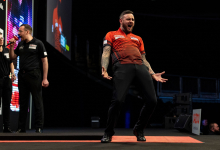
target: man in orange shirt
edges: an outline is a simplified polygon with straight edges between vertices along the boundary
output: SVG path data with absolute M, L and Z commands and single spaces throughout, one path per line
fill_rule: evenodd
M 144 45 L 142 40 L 139 36 L 132 34 L 132 30 L 134 26 L 134 20 L 133 11 L 127 10 L 121 13 L 119 21 L 120 23 L 120 28 L 116 31 L 108 32 L 104 39 L 103 44 L 103 51 L 101 64 L 102 66 L 102 74 L 103 78 L 110 80 L 112 79 L 107 72 L 111 51 L 112 49 L 113 76 L 113 82 L 114 86 L 113 97 L 108 113 L 107 127 L 106 127 L 104 136 L 101 140 L 102 143 L 106 143 L 111 142 L 112 137 L 114 134 L 114 128 L 121 106 L 123 103 L 130 84 L 134 78 L 138 79 L 144 98 L 145 102 L 140 114 L 139 118 L 133 130 L 133 134 L 137 137 L 137 141 L 146 141 L 143 131 L 152 113 L 150 115 L 147 111 L 153 112 L 156 106 L 157 100 L 155 92 L 152 78 L 162 83 L 168 81 L 160 76 L 166 72 L 164 72 L 155 74 L 145 56 L 145 52 Z

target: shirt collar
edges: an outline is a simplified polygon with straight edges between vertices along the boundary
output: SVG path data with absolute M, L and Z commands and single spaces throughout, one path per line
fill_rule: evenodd
M 34 43 L 35 39 L 33 36 L 33 39 L 27 43 L 25 42 L 23 43 L 30 44 Z
M 125 34 L 125 32 L 121 30 L 120 26 L 118 30 L 118 31 L 122 33 L 123 34 L 128 35 L 133 34 L 131 32 L 127 34 Z

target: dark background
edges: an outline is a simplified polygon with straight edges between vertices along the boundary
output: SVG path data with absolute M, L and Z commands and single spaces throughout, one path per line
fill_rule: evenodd
M 4 10 L 0 9 L 0 18 L 3 20 L 5 20 L 5 11 L 6 7 L 5 6 L 6 2 L 2 0 L 0 0 L 0 3 L 2 3 L 3 7 Z M 5 32 L 3 35 L 4 39 L 5 37 L 5 33 L 6 33 L 5 30 L 5 23 L 6 22 L 2 21 L 0 23 L 0 28 L 4 30 L 4 32 Z
M 111 100 L 112 90 L 102 85 L 87 77 L 87 72 L 100 79 L 101 79 L 99 64 L 100 66 L 99 49 L 102 45 L 103 39 L 107 32 L 119 29 L 119 16 L 121 12 L 128 9 L 134 11 L 135 21 L 135 25 L 133 33 L 141 36 L 144 42 L 146 51 L 146 57 L 155 71 L 160 72 L 165 70 L 168 74 L 218 78 L 220 73 L 218 70 L 219 66 L 218 51 L 220 47 L 220 32 L 219 28 L 220 18 L 220 14 L 217 2 L 208 0 L 203 2 L 186 0 L 182 1 L 168 0 L 145 0 L 127 1 L 123 2 L 119 1 L 85 1 L 81 2 L 77 1 L 73 1 L 72 18 L 69 18 L 72 23 L 72 61 L 67 59 L 46 42 L 46 1 L 34 0 L 34 36 L 43 41 L 48 52 L 49 69 L 48 79 L 50 83 L 49 87 L 43 90 L 45 113 L 45 127 L 86 127 L 91 126 L 91 116 L 100 116 L 101 127 L 104 127 L 107 119 L 107 111 Z M 129 111 L 131 113 L 130 122 L 130 128 L 134 125 L 142 105 L 142 101 L 134 96 L 128 96 L 126 103 L 122 111 L 120 120 L 117 127 L 125 127 L 125 112 Z M 194 108 L 203 108 L 203 116 L 210 118 L 209 122 L 218 122 L 219 107 L 219 103 L 194 103 Z M 161 100 L 158 100 L 158 105 L 150 123 L 160 123 L 164 121 L 164 116 L 171 108 L 169 103 L 164 104 Z M 88 40 L 90 44 L 90 52 L 93 57 L 92 62 L 94 71 L 91 74 L 91 68 L 87 67 L 86 56 L 86 41 Z M 82 59 L 80 63 L 75 61 L 74 46 L 74 36 L 77 35 L 77 49 L 80 53 Z M 113 83 L 102 80 L 110 85 Z M 109 72 L 111 76 L 111 68 Z

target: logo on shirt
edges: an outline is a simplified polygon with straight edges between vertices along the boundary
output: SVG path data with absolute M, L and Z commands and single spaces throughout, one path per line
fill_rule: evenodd
M 140 41 L 138 39 L 134 37 L 129 37 L 133 40 L 135 40 Z
M 9 53 L 4 53 L 4 56 L 7 58 L 9 58 Z
M 103 43 L 103 45 L 107 44 L 107 40 L 104 40 Z
M 44 52 L 44 56 L 47 56 L 47 52 Z
M 29 45 L 29 49 L 36 49 L 37 45 L 31 44 Z
M 126 38 L 122 35 L 114 35 L 116 41 L 118 38 Z
M 19 49 L 19 50 L 24 48 L 24 46 L 20 46 Z
M 2 3 L 0 3 L 0 7 L 3 11 L 4 9 L 4 8 Z

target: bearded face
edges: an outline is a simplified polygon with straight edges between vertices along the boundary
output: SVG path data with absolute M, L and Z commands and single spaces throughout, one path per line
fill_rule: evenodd
M 120 20 L 120 22 L 122 29 L 126 34 L 132 32 L 134 25 L 134 18 L 133 14 L 125 14 Z
M 219 128 L 218 124 L 215 123 L 213 128 L 214 128 L 215 133 L 216 132 L 219 132 Z
M 26 40 L 26 37 L 28 33 L 27 32 L 27 31 L 24 26 L 21 26 L 19 29 L 18 35 L 20 36 L 21 40 L 22 41 Z

